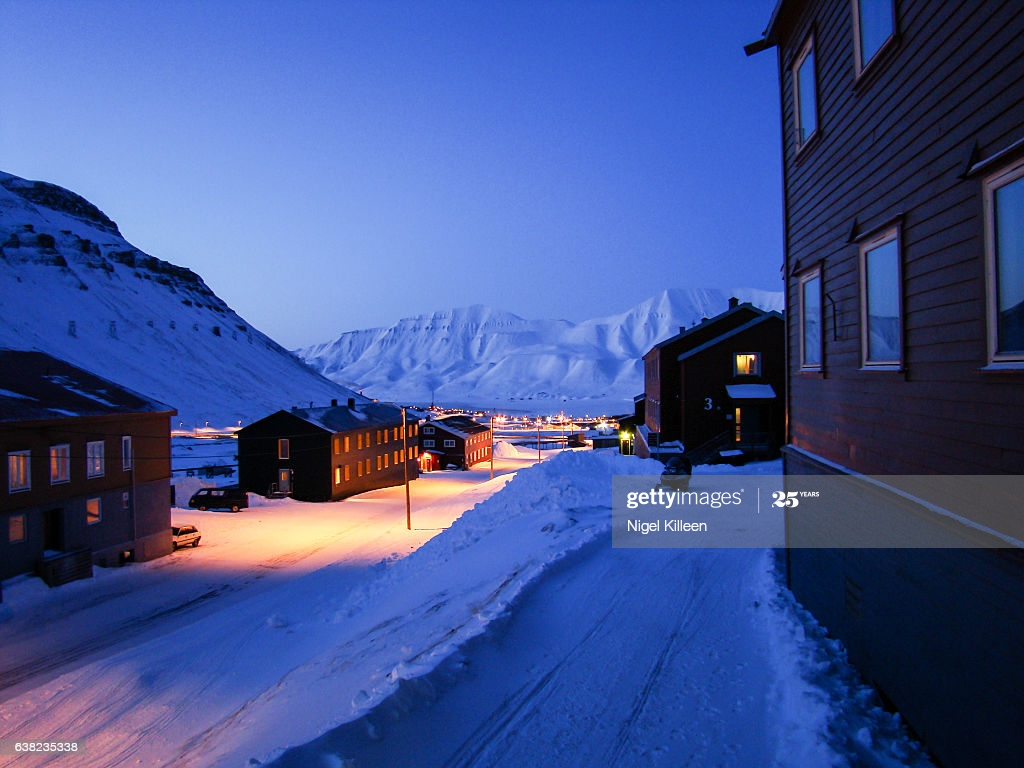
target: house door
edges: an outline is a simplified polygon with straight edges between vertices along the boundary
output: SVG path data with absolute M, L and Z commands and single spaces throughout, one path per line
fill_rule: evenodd
M 64 551 L 64 510 L 60 508 L 45 511 L 42 515 L 43 531 L 43 546 L 46 551 Z
M 288 468 L 283 468 L 278 470 L 278 490 L 282 493 L 286 494 L 291 493 L 292 487 L 291 489 L 292 470 Z

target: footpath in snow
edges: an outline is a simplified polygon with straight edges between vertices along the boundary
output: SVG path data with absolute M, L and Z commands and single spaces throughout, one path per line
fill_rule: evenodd
M 39 669 L 0 692 L 0 738 L 85 741 L 74 766 L 157 765 L 193 766 L 296 765 L 675 765 L 926 765 L 918 749 L 854 678 L 836 646 L 827 642 L 778 585 L 770 552 L 751 550 L 615 550 L 610 547 L 612 475 L 659 473 L 660 464 L 602 452 L 567 452 L 508 476 L 414 507 L 414 527 L 445 530 L 404 532 L 404 495 L 379 492 L 336 504 L 256 507 L 238 514 L 176 512 L 176 522 L 201 521 L 203 545 L 147 566 L 133 566 L 76 587 L 74 601 L 84 624 L 101 625 L 104 606 L 133 604 L 130 582 L 93 600 L 88 587 L 117 582 L 120 574 L 164 572 L 138 594 L 155 595 L 177 583 L 205 584 L 209 598 L 139 614 L 144 630 L 66 665 Z M 0 626 L 0 644 L 14 646 L 31 666 L 26 618 L 43 622 L 48 614 L 69 649 L 94 636 L 77 622 L 60 623 L 52 601 L 14 598 L 14 618 Z M 41 765 L 63 758 L 0 756 L 0 765 Z M 246 545 L 231 547 L 213 534 L 231 527 Z M 428 492 L 429 476 L 414 483 L 414 496 Z M 280 551 L 276 535 L 293 536 Z M 261 543 L 280 555 L 261 557 Z M 320 523 L 302 529 L 305 516 Z

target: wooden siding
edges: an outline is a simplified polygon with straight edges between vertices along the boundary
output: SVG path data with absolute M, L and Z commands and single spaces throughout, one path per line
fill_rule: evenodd
M 982 178 L 962 178 L 976 143 L 985 158 L 1024 138 L 1024 7 L 1019 3 L 954 4 L 912 0 L 897 3 L 897 40 L 858 79 L 854 73 L 852 17 L 848 0 L 808 2 L 797 23 L 780 31 L 779 48 L 784 117 L 788 306 L 799 307 L 797 276 L 804 270 L 822 263 L 824 364 L 821 372 L 799 373 L 799 315 L 790 311 L 788 338 L 791 364 L 790 443 L 858 471 L 872 473 L 971 473 L 1024 471 L 1024 372 L 986 371 L 986 295 Z M 861 371 L 859 250 L 850 233 L 866 235 L 888 224 L 899 224 L 902 253 L 904 366 L 901 372 Z M 798 151 L 795 144 L 791 62 L 813 29 L 818 73 L 820 134 Z

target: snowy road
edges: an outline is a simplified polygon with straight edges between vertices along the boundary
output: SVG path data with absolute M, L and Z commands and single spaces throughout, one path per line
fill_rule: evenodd
M 307 505 L 286 501 L 233 514 L 174 512 L 205 531 L 202 546 L 150 563 L 104 572 L 95 579 L 40 593 L 30 578 L 4 588 L 14 616 L 0 625 L 4 669 L 18 677 L 0 701 L 0 739 L 84 740 L 75 768 L 123 766 L 256 766 L 278 759 L 282 766 L 756 765 L 761 766 L 926 765 L 894 721 L 851 676 L 835 646 L 810 631 L 778 586 L 765 550 L 620 550 L 610 547 L 611 477 L 620 474 L 648 474 L 659 465 L 613 454 L 566 452 L 533 467 L 523 460 L 513 482 L 479 473 L 439 473 L 414 485 L 414 531 L 406 531 L 402 489 L 375 492 L 339 504 Z M 0 755 L 0 766 L 61 765 L 63 757 Z M 49 665 L 42 627 L 63 650 L 60 664 Z M 298 757 L 287 748 L 305 744 Z
M 774 690 L 778 683 L 765 629 L 767 552 L 748 550 L 615 550 L 604 536 L 551 571 L 523 596 L 510 617 L 485 636 L 468 644 L 449 664 L 364 718 L 285 755 L 272 765 L 279 768 L 332 764 L 331 756 L 352 760 L 355 766 L 514 766 L 554 764 L 563 766 L 702 765 L 769 766 L 788 747 L 796 765 L 828 765 L 829 750 L 822 744 L 814 756 L 787 743 L 789 723 Z M 803 723 L 803 734 L 813 731 L 813 723 Z

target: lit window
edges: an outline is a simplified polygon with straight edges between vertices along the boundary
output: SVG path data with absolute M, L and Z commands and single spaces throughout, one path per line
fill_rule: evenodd
M 9 543 L 25 542 L 26 538 L 26 518 L 24 514 L 17 514 L 10 517 L 8 523 L 8 539 Z
M 122 436 L 121 440 L 122 448 L 122 467 L 124 471 L 128 471 L 132 469 L 133 465 L 133 459 L 132 436 Z
M 341 438 L 338 436 L 334 436 L 332 439 L 332 451 L 335 456 L 341 453 Z
M 339 465 L 339 467 L 335 467 L 334 474 L 334 484 L 337 485 L 342 482 L 342 469 Z
M 858 74 L 864 70 L 875 56 L 894 35 L 895 21 L 894 0 L 853 0 L 855 59 Z
M 104 461 L 105 445 L 103 441 L 92 441 L 87 443 L 86 448 L 86 463 L 87 477 L 92 478 L 104 476 Z
M 890 229 L 861 245 L 862 322 L 861 323 L 863 362 L 865 366 L 897 366 L 901 363 L 902 351 L 901 268 L 898 229 Z
M 820 369 L 822 362 L 822 324 L 821 275 L 820 270 L 814 270 L 800 278 L 800 319 L 801 323 L 800 349 L 801 369 Z
M 815 60 L 813 38 L 809 38 L 802 49 L 793 66 L 794 102 L 794 112 L 796 123 L 796 135 L 798 148 L 807 143 L 817 129 L 817 94 Z
M 281 460 L 286 460 L 290 459 L 290 440 L 286 438 L 282 438 L 278 440 L 278 458 Z
M 343 442 L 344 448 L 344 452 L 348 453 L 351 449 L 351 443 L 350 436 L 345 436 Z
M 761 372 L 760 357 L 759 353 L 739 353 L 735 355 L 734 369 L 734 375 L 739 376 L 759 376 Z
M 50 446 L 50 484 L 67 483 L 70 479 L 70 446 L 66 444 Z
M 30 463 L 30 451 L 15 451 L 8 454 L 8 470 L 9 492 L 31 490 Z
M 985 183 L 986 217 L 986 243 L 988 274 L 989 355 L 993 362 L 1024 362 L 1024 159 L 987 179 Z
M 86 505 L 86 522 L 90 525 L 99 523 L 102 518 L 102 508 L 101 499 L 97 498 L 92 498 L 87 500 Z

